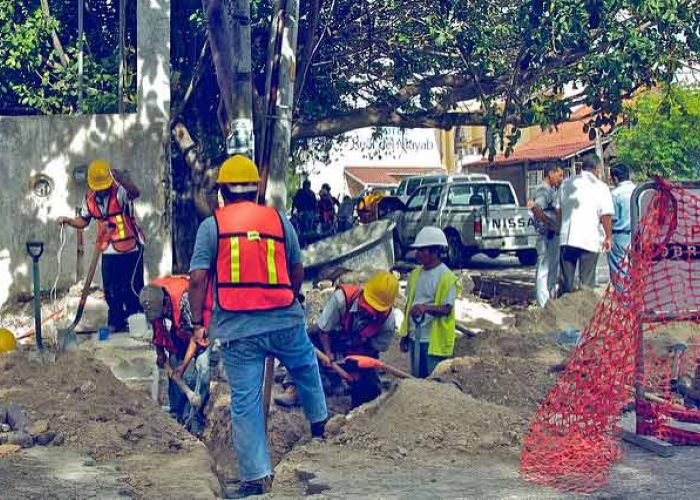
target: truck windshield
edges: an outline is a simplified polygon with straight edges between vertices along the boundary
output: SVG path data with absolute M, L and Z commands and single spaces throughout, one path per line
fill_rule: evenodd
M 483 184 L 459 184 L 451 187 L 447 200 L 447 206 L 467 206 L 482 205 L 487 202 L 493 205 L 508 205 L 515 204 L 515 200 L 512 193 L 510 186 L 506 184 Z

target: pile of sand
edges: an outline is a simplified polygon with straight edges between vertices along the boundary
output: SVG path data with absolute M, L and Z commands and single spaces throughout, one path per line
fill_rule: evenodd
M 232 448 L 232 433 L 230 413 L 230 393 L 228 383 L 224 382 L 214 382 L 212 386 L 210 402 L 205 410 L 207 421 L 203 439 L 213 457 L 216 461 L 217 473 L 223 478 L 233 478 L 237 477 L 236 462 L 236 455 Z M 268 441 L 273 467 L 302 440 L 310 438 L 309 425 L 301 409 L 283 410 L 273 403 L 270 408 L 271 412 L 269 424 Z
M 445 382 L 452 382 L 458 385 L 463 392 L 478 399 L 505 406 L 527 413 L 533 412 L 557 381 L 556 375 L 551 372 L 548 365 L 538 363 L 531 359 L 515 358 L 496 358 L 458 357 L 440 363 L 430 377 Z
M 185 430 L 172 420 L 144 395 L 129 389 L 113 375 L 107 366 L 81 351 L 57 356 L 55 361 L 40 362 L 31 360 L 26 353 L 20 352 L 0 356 L 0 400 L 6 403 L 17 403 L 25 410 L 32 421 L 48 419 L 51 430 L 61 433 L 65 439 L 65 445 L 87 453 L 95 459 L 111 459 L 136 453 L 155 452 L 177 452 L 195 441 Z
M 565 295 L 558 299 L 548 301 L 544 309 L 534 309 L 518 316 L 516 323 L 516 330 L 528 333 L 541 333 L 545 334 L 554 333 L 570 328 L 583 330 L 594 315 L 597 305 L 601 298 L 594 290 L 584 289 L 577 292 Z
M 400 459 L 405 457 L 424 458 L 426 453 L 435 452 L 448 458 L 453 453 L 515 452 L 527 422 L 510 408 L 475 399 L 459 391 L 454 385 L 422 380 L 410 379 L 399 382 L 395 389 L 375 402 L 360 408 L 346 417 L 346 423 L 334 439 L 335 443 L 346 445 L 386 457 Z

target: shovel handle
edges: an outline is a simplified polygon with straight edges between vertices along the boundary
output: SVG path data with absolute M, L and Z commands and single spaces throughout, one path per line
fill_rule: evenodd
M 337 364 L 331 360 L 328 356 L 317 348 L 316 351 L 317 358 L 323 363 L 329 365 L 340 377 L 349 382 L 354 381 L 354 377 Z
M 31 257 L 34 261 L 38 261 L 44 251 L 44 242 L 40 241 L 30 241 L 26 242 L 26 251 Z

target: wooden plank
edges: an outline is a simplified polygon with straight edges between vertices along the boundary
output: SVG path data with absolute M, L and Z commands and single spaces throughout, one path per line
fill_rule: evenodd
M 621 430 L 620 435 L 623 440 L 638 446 L 648 451 L 650 451 L 661 457 L 667 458 L 674 455 L 674 448 L 671 444 L 651 436 L 643 436 L 627 430 Z

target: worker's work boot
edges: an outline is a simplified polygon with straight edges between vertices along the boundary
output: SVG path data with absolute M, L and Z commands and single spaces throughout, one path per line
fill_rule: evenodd
M 262 495 L 270 491 L 272 483 L 272 476 L 267 476 L 258 480 L 241 482 L 238 487 L 228 486 L 224 487 L 223 498 L 228 499 L 234 499 L 245 498 L 251 496 Z
M 326 419 L 318 422 L 314 422 L 310 424 L 311 435 L 313 440 L 323 440 L 325 433 L 325 429 L 328 419 Z
M 284 393 L 274 398 L 274 402 L 278 405 L 283 407 L 290 408 L 295 407 L 300 405 L 298 394 L 296 387 L 291 385 L 285 389 Z

